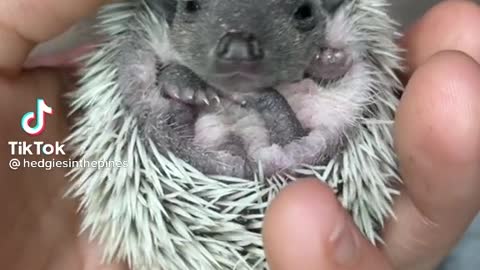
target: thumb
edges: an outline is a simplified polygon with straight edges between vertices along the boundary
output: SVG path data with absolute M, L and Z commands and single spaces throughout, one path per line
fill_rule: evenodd
M 329 187 L 316 180 L 301 180 L 292 184 L 279 194 L 270 207 L 266 215 L 263 234 L 267 260 L 271 270 L 286 270 L 297 269 L 308 270 L 327 269 L 386 270 L 391 269 L 385 257 L 373 246 L 361 236 L 348 215 L 342 207 Z
M 94 12 L 99 6 L 108 0 L 41 0 L 0 0 L 0 73 L 10 74 L 14 74 L 20 71 L 24 62 L 32 48 L 38 43 L 48 40 L 65 31 L 76 22 Z

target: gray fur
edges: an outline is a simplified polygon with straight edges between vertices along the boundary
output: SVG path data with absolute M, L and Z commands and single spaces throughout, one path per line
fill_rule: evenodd
M 306 132 L 297 119 L 287 100 L 274 89 L 267 89 L 256 95 L 254 100 L 245 99 L 246 107 L 252 106 L 254 110 L 258 112 L 263 120 L 271 138 L 270 142 L 283 147 L 296 140 L 306 135 Z

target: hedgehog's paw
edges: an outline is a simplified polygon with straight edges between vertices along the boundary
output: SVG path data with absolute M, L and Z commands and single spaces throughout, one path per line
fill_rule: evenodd
M 219 161 L 215 164 L 216 170 L 215 168 L 216 174 L 247 179 L 253 179 L 254 173 L 255 175 L 255 170 L 253 165 L 251 161 L 245 156 L 241 155 L 234 155 L 229 151 L 218 151 L 219 157 Z
M 157 78 L 161 93 L 165 96 L 187 104 L 196 105 L 209 105 L 215 102 L 221 102 L 215 89 L 211 87 L 190 70 L 185 67 L 177 65 L 172 66 L 169 66 L 161 70 Z
M 352 68 L 353 62 L 351 55 L 346 51 L 341 49 L 331 48 L 326 48 L 321 50 L 318 54 L 316 54 L 314 59 L 309 67 L 306 72 L 306 76 L 318 81 L 328 80 L 326 81 L 336 80 L 341 78 Z
M 260 148 L 253 153 L 253 157 L 261 164 L 262 168 L 263 174 L 268 177 L 273 175 L 276 173 L 289 169 L 293 168 L 296 164 L 294 159 L 290 156 L 288 156 L 283 147 L 276 144 L 274 144 L 266 147 Z

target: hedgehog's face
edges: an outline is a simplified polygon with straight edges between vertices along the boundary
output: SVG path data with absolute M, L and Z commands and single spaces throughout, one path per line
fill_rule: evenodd
M 324 42 L 325 36 L 325 26 L 328 18 L 344 1 L 338 0 L 177 0 L 171 7 L 173 15 L 169 16 L 169 34 L 171 45 L 180 58 L 180 62 L 191 69 L 210 84 L 221 89 L 228 89 L 232 91 L 249 91 L 282 83 L 298 81 L 302 79 L 308 66 Z

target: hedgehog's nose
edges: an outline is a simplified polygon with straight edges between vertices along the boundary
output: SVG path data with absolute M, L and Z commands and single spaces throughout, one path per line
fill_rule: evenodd
M 223 61 L 230 62 L 255 62 L 260 60 L 264 58 L 264 53 L 257 38 L 253 34 L 244 32 L 229 32 L 222 37 L 219 42 L 216 49 L 216 55 L 218 59 Z

